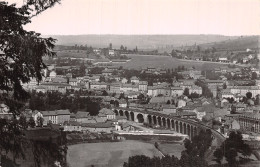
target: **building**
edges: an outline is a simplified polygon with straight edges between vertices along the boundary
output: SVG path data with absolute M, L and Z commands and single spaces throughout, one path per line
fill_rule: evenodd
M 116 117 L 115 113 L 110 109 L 104 108 L 100 110 L 98 116 L 100 117 L 104 117 L 104 115 L 107 120 L 112 120 L 116 118 L 115 115 Z
M 241 130 L 242 129 L 246 131 L 258 133 L 260 133 L 260 114 L 259 110 L 257 111 L 256 111 L 252 113 L 246 113 L 239 115 L 238 120 Z
M 182 89 L 184 88 L 178 87 L 171 87 L 171 96 L 179 96 L 183 95 L 184 90 Z
M 69 121 L 70 119 L 70 114 L 69 110 L 56 110 L 54 111 L 43 111 L 41 112 L 44 120 L 43 123 L 43 125 L 47 125 L 49 122 L 53 124 L 62 124 L 66 121 Z
M 148 82 L 146 81 L 140 81 L 139 84 L 139 91 L 143 92 L 147 92 L 148 88 Z
M 48 91 L 58 91 L 62 93 L 66 93 L 66 90 L 71 89 L 71 85 L 64 83 L 54 83 L 48 82 L 50 83 L 45 82 L 47 83 L 43 83 L 42 82 L 41 87 L 47 90 Z
M 130 82 L 133 83 L 138 84 L 139 82 L 139 78 L 138 78 L 135 76 L 134 76 L 130 78 Z
M 107 83 L 103 82 L 91 82 L 90 85 L 90 89 L 95 90 L 105 90 L 109 87 L 107 87 Z
M 247 92 L 251 92 L 252 93 L 252 97 L 256 97 L 259 93 L 260 95 L 260 86 L 227 86 L 227 89 L 230 89 L 230 92 L 234 94 L 239 94 L 243 96 L 247 96 L 246 95 Z

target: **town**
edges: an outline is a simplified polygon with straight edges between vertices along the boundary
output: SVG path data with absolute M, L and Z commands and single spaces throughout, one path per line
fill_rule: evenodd
M 127 55 L 137 54 L 137 47 L 128 53 L 123 45 L 119 50 L 113 49 L 111 42 L 108 48 L 96 49 L 86 47 L 86 58 L 71 58 L 65 57 L 51 58 L 44 60 L 52 64 L 47 64 L 47 68 L 42 73 L 44 78 L 40 82 L 32 78 L 30 82 L 22 85 L 30 94 L 31 98 L 26 104 L 20 119 L 29 122 L 25 126 L 32 130 L 42 128 L 51 128 L 68 132 L 69 142 L 75 143 L 92 140 L 98 140 L 100 137 L 105 140 L 129 138 L 129 135 L 139 136 L 161 136 L 161 138 L 169 136 L 182 137 L 179 139 L 192 138 L 203 128 L 212 130 L 218 143 L 229 137 L 230 132 L 238 130 L 242 132 L 243 138 L 253 149 L 258 149 L 260 141 L 260 109 L 260 81 L 259 77 L 260 71 L 256 67 L 244 66 L 236 66 L 232 63 L 212 69 L 202 70 L 191 67 L 187 68 L 183 65 L 173 69 L 149 67 L 144 67 L 140 69 L 124 69 L 123 64 L 131 60 Z M 6 105 L 2 103 L 0 109 L 2 118 L 12 119 L 12 115 Z M 85 52 L 84 48 L 75 46 L 72 50 L 66 50 L 67 54 Z M 248 48 L 244 53 L 255 55 Z M 84 139 L 78 132 L 86 134 Z M 94 138 L 94 134 L 100 134 Z
M 76 1 L 66 0 L 9 0 L 0 2 L 0 167 L 156 167 L 259 167 L 260 159 L 260 35 L 258 20 L 260 1 L 256 0 L 245 1 L 239 0 L 218 1 L 190 0 L 140 0 L 136 1 L 128 0 L 80 0 Z

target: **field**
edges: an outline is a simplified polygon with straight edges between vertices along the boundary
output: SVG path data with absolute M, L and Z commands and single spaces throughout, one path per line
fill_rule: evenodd
M 187 61 L 183 61 L 178 59 L 167 56 L 163 56 L 145 55 L 129 55 L 127 56 L 133 60 L 123 64 L 117 64 L 118 66 L 122 66 L 127 69 L 140 69 L 144 67 L 153 67 L 165 69 L 174 69 L 178 67 L 183 65 L 187 68 L 192 67 L 194 67 L 199 70 L 202 69 L 211 69 L 222 66 L 227 66 L 222 64 L 217 63 L 207 62 Z
M 159 146 L 160 146 L 160 150 L 161 150 L 163 154 L 169 154 L 171 156 L 173 155 L 177 157 L 178 158 L 182 157 L 181 156 L 181 152 L 185 149 L 183 143 L 182 144 L 178 143 L 160 143 Z
M 136 141 L 127 140 L 127 141 L 111 143 L 90 143 L 74 145 L 69 146 L 68 150 L 67 159 L 70 166 L 72 167 L 76 166 L 77 167 L 87 167 L 92 165 L 99 166 L 107 166 L 118 167 L 123 165 L 123 163 L 127 161 L 129 156 L 138 155 L 144 155 L 152 157 L 155 156 L 161 156 L 161 154 L 155 148 L 153 144 Z

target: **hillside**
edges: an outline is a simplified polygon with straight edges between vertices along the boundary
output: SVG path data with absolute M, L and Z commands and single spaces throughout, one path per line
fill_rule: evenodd
M 252 49 L 254 50 L 259 48 L 259 36 L 248 36 L 244 37 L 240 37 L 236 39 L 231 39 L 223 41 L 210 43 L 198 45 L 203 49 L 215 47 L 218 50 L 246 50 L 247 48 Z
M 107 47 L 111 43 L 113 44 L 113 48 L 118 48 L 122 45 L 126 46 L 127 48 L 132 49 L 136 47 L 136 46 L 140 49 L 146 50 L 157 49 L 168 48 L 170 49 L 176 47 L 183 46 L 187 46 L 197 44 L 201 44 L 214 42 L 218 42 L 230 39 L 234 39 L 238 37 L 233 37 L 218 35 L 52 35 L 51 37 L 57 39 L 57 45 L 86 45 L 94 47 Z M 49 37 L 48 35 L 44 37 Z

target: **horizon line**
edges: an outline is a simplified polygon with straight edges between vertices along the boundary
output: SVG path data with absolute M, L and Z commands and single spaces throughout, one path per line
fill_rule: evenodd
M 209 36 L 211 35 L 218 36 L 235 37 L 248 36 L 246 37 L 251 36 L 260 36 L 260 34 L 248 35 L 249 34 L 241 35 L 231 35 L 215 34 L 51 34 L 45 35 L 47 34 L 40 34 L 43 36 L 75 36 L 92 35 L 100 36 L 107 35 L 111 35 L 111 36 L 115 35 L 128 36 L 160 36 L 158 35 L 162 36 L 166 36 L 175 35 L 175 36 L 180 35 L 181 37 L 181 35 L 185 36 L 183 35 L 204 36 Z

